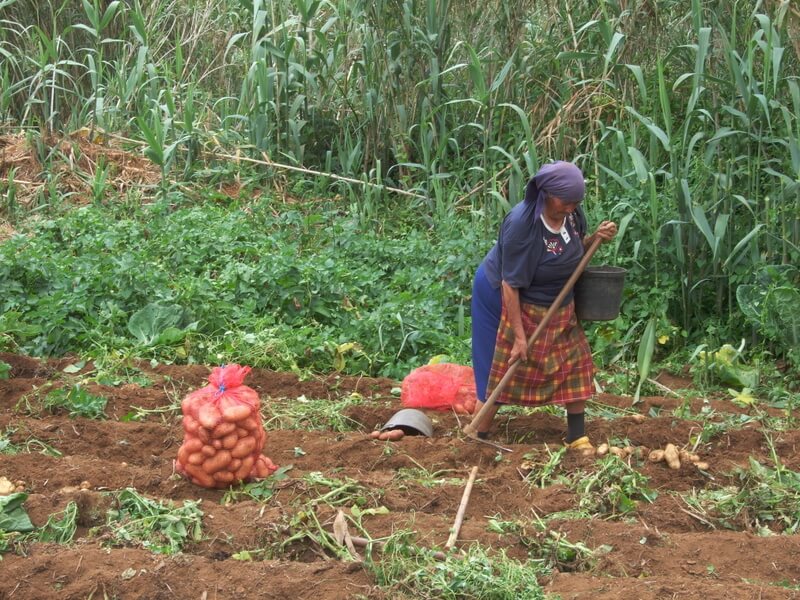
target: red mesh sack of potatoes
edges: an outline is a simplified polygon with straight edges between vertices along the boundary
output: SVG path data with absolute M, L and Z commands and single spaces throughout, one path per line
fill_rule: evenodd
M 476 401 L 476 388 L 474 379 L 473 368 L 450 363 L 436 363 L 422 366 L 409 373 L 402 382 L 401 389 L 401 402 L 404 407 L 428 409 L 444 411 L 452 410 L 459 414 L 472 414 Z
M 263 478 L 274 472 L 277 468 L 268 457 L 261 454 L 266 438 L 259 411 L 260 401 L 256 392 L 242 383 L 251 369 L 234 364 L 213 368 L 207 386 L 186 395 L 181 405 L 183 416 L 184 439 L 177 456 L 176 469 L 197 485 L 208 488 L 222 488 L 254 478 Z

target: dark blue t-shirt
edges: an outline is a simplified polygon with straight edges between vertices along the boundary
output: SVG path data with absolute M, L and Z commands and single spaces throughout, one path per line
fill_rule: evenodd
M 521 302 L 543 306 L 550 306 L 574 271 L 584 252 L 582 240 L 586 233 L 586 220 L 580 207 L 566 219 L 560 232 L 551 232 L 540 218 L 534 218 L 535 207 L 533 203 L 519 202 L 506 216 L 500 228 L 497 242 L 485 257 L 483 263 L 485 275 L 494 288 L 500 287 L 502 281 L 519 290 Z M 565 299 L 563 305 L 568 304 L 572 299 L 571 291 Z

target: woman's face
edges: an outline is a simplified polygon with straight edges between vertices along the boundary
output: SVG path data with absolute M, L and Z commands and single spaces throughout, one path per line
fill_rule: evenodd
M 545 208 L 549 218 L 561 220 L 565 218 L 576 210 L 580 202 L 569 202 L 552 195 L 548 195 L 545 201 Z

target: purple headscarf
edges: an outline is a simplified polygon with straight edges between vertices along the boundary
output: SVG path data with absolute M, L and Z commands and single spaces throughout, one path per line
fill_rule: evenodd
M 583 200 L 585 192 L 585 184 L 581 170 L 571 162 L 557 161 L 542 166 L 535 176 L 530 179 L 526 187 L 525 196 L 525 202 L 535 202 L 534 216 L 537 220 L 540 216 L 543 209 L 546 195 L 553 195 L 566 202 L 579 202 Z

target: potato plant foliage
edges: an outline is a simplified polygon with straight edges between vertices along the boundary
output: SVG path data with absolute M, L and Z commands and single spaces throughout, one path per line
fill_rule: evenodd
M 35 354 L 129 352 L 179 360 L 208 360 L 218 355 L 268 366 L 400 375 L 437 353 L 467 358 L 469 278 L 508 209 L 522 198 L 526 180 L 548 159 L 575 160 L 587 174 L 587 212 L 591 225 L 609 217 L 619 223 L 619 237 L 596 257 L 630 270 L 621 318 L 591 327 L 598 360 L 609 363 L 639 355 L 640 388 L 654 356 L 685 353 L 703 342 L 713 349 L 748 338 L 756 350 L 796 364 L 798 274 L 781 268 L 800 262 L 800 14 L 794 2 L 645 1 L 592 3 L 380 0 L 316 1 L 68 2 L 5 0 L 0 21 L 0 121 L 23 138 L 31 159 L 0 165 L 0 214 L 29 235 L 3 243 L 0 334 L 4 343 Z M 108 148 L 123 148 L 150 163 L 154 176 L 146 181 L 121 181 Z M 268 191 L 282 198 L 336 197 L 336 209 L 280 204 Z M 247 210 L 226 210 L 226 187 L 234 183 L 242 197 L 260 196 Z M 71 216 L 61 214 L 74 198 L 94 205 Z M 105 149 L 100 160 L 82 161 L 88 143 Z M 119 214 L 104 204 L 131 206 L 131 214 Z M 64 182 L 76 172 L 83 190 Z M 766 284 L 764 272 L 786 273 Z

